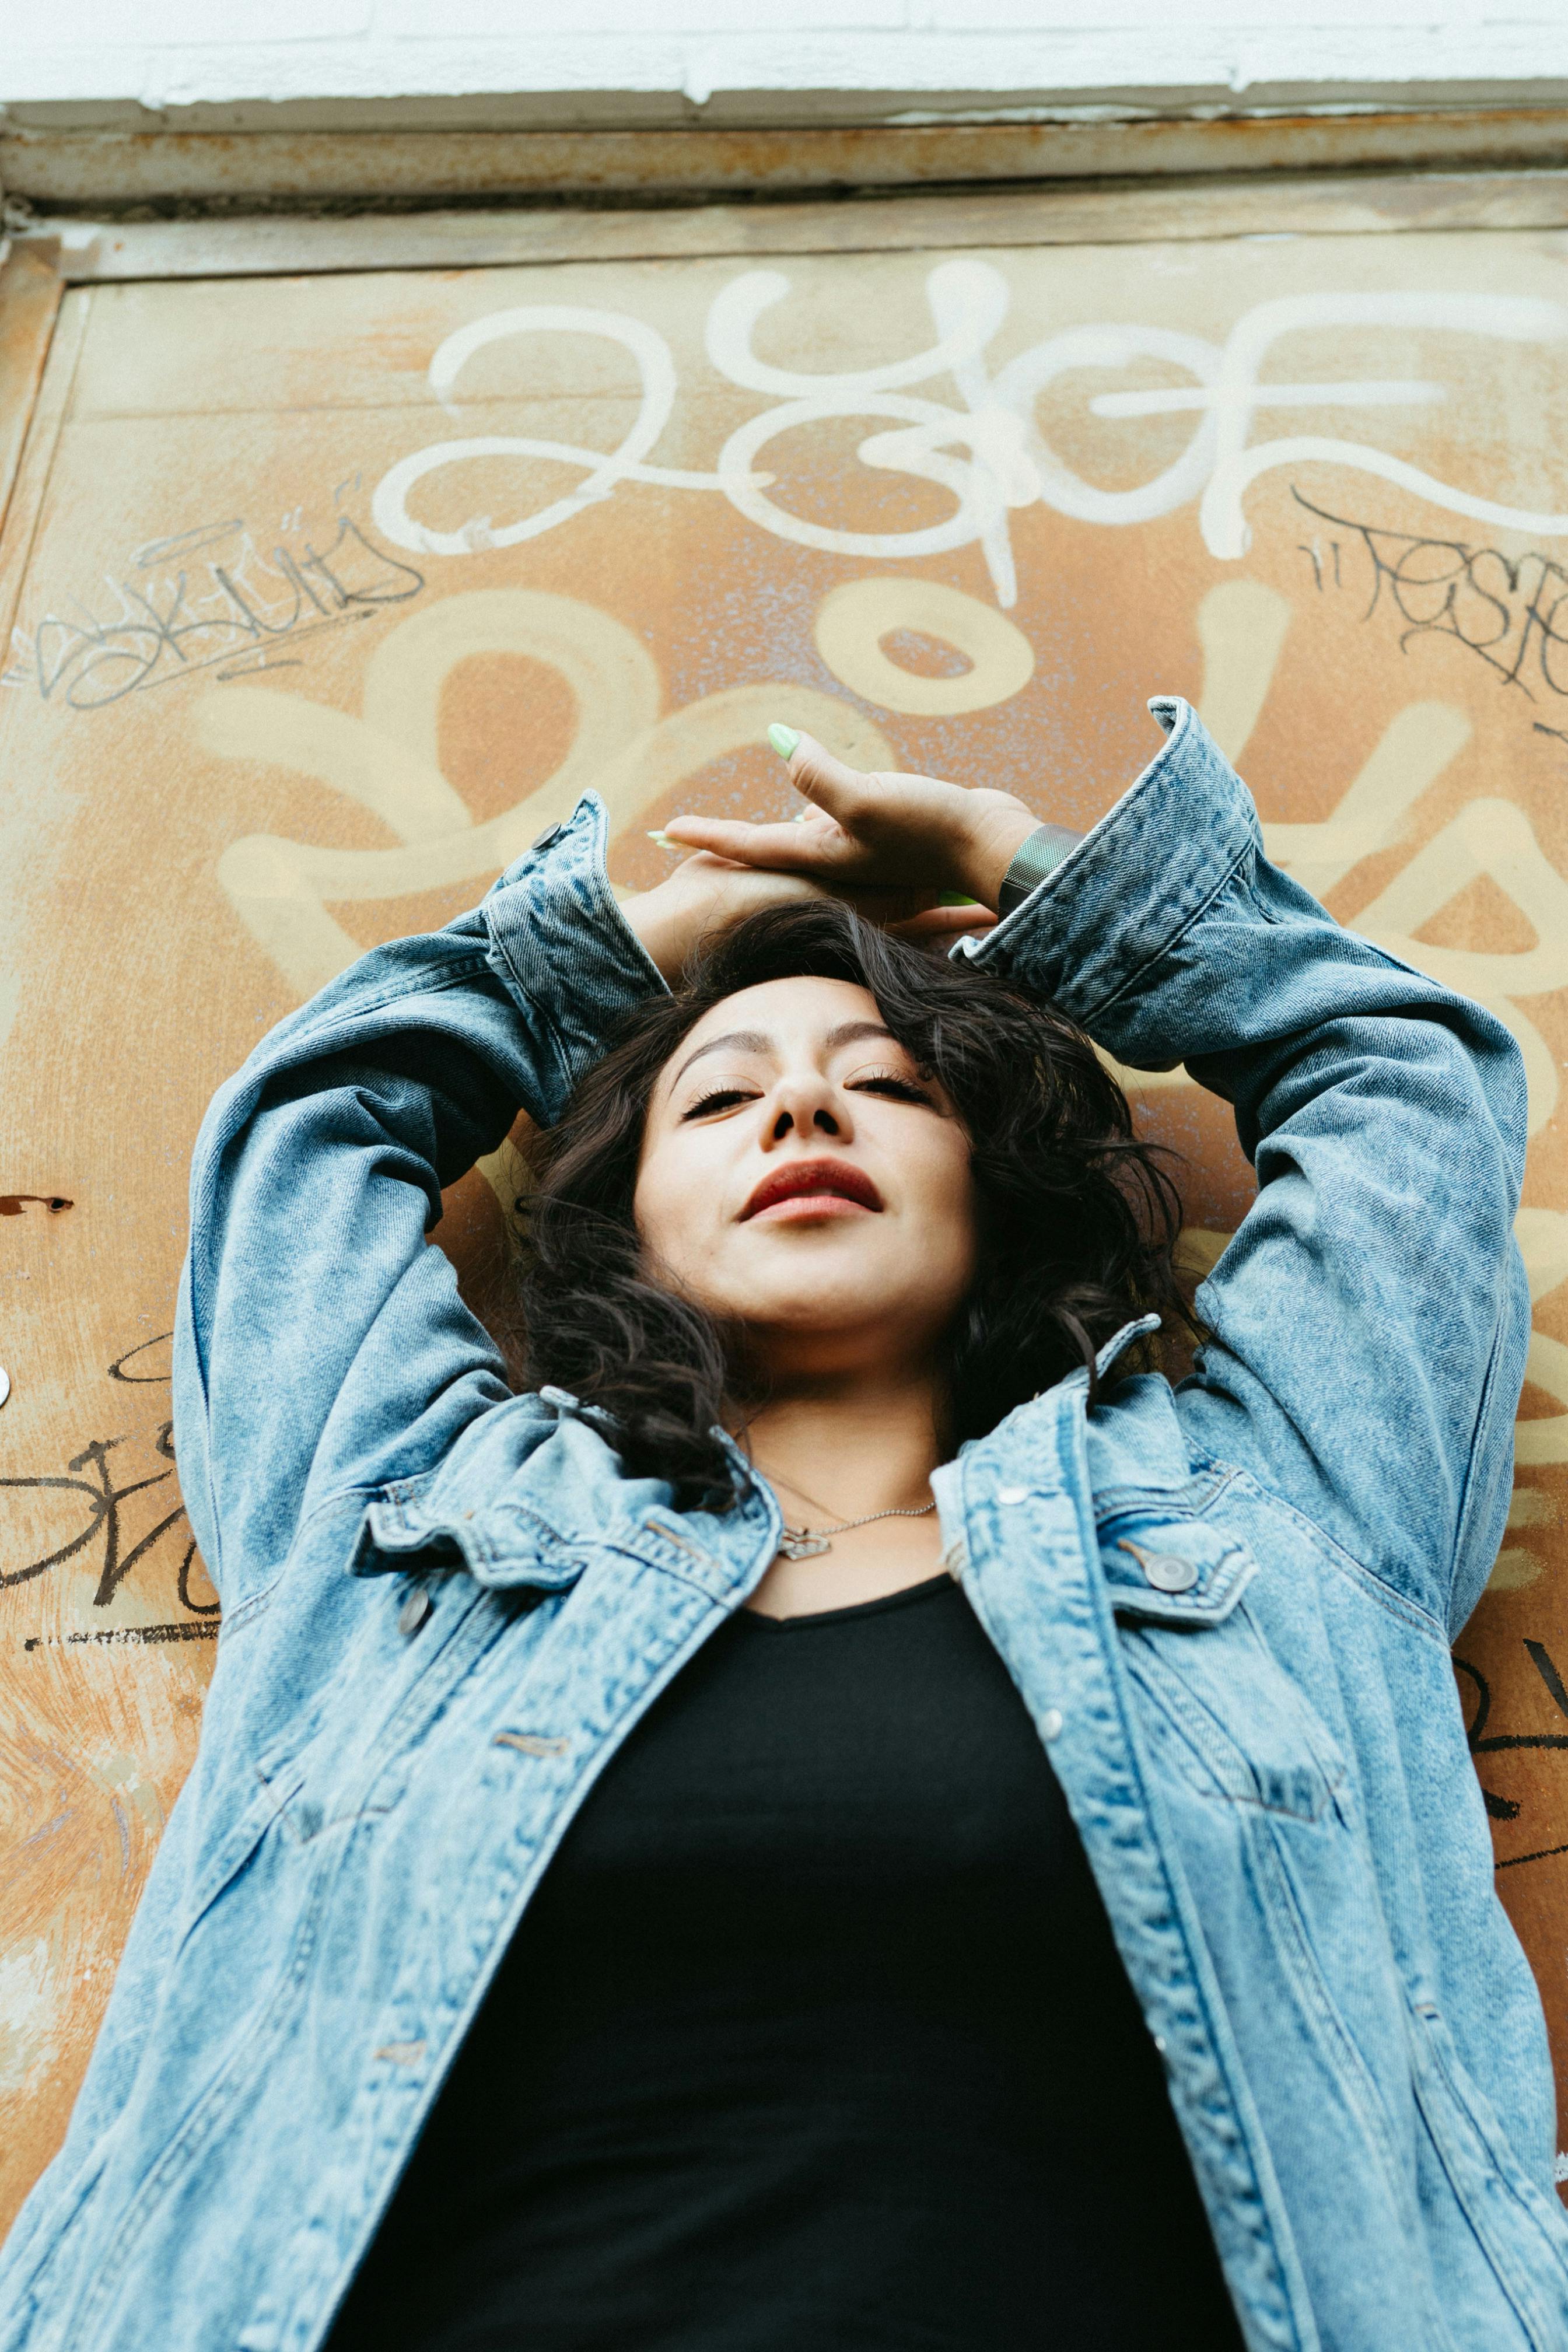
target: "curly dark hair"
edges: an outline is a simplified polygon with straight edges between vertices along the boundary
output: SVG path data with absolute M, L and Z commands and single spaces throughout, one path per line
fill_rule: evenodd
M 1035 1002 L 986 969 L 963 968 L 886 935 L 837 902 L 815 901 L 762 910 L 701 944 L 677 991 L 637 1006 L 535 1152 L 537 1188 L 520 1206 L 528 1234 L 518 1299 L 523 1384 L 563 1386 L 606 1416 L 626 1474 L 669 1480 L 680 1507 L 728 1508 L 737 1492 L 731 1461 L 714 1432 L 761 1402 L 740 1338 L 693 1300 L 661 1286 L 644 1261 L 632 1209 L 647 1109 L 658 1074 L 694 1024 L 723 999 L 758 983 L 801 975 L 841 979 L 869 990 L 889 1031 L 949 1095 L 971 1140 L 979 1224 L 976 1276 L 943 1340 L 944 1440 L 952 1446 L 989 1431 L 1011 1409 L 1082 1365 L 1096 1396 L 1095 1349 L 1131 1318 L 1151 1312 L 1188 1329 L 1192 1324 L 1173 1270 L 1181 1201 L 1157 1149 L 1135 1138 L 1126 1098 L 1084 1034 L 1056 1007 Z

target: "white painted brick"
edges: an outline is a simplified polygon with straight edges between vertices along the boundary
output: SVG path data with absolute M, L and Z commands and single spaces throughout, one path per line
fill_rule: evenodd
M 719 34 L 774 37 L 803 31 L 839 34 L 900 30 L 906 16 L 905 0 L 680 0 L 673 9 L 666 0 L 564 0 L 558 9 L 531 6 L 523 12 L 505 0 L 445 0 L 437 10 L 426 0 L 381 0 L 376 17 L 377 37 L 404 40 L 489 39 L 524 47 L 519 18 L 533 19 L 532 37 L 558 37 L 566 24 L 574 39 L 624 34 L 659 37 L 677 45 Z
M 151 55 L 169 55 L 187 47 L 231 49 L 247 45 L 374 39 L 375 0 L 157 0 L 156 8 L 125 5 L 127 0 L 68 0 L 53 6 L 47 4 L 32 10 L 31 38 L 5 27 L 5 61 L 0 64 L 0 100 L 11 96 L 9 64 L 26 55 L 34 41 L 47 40 L 49 46 L 103 46 Z M 19 22 L 27 0 L 0 0 L 0 26 L 14 8 Z
M 1080 41 L 1114 45 L 1128 55 L 1152 35 L 1164 47 L 1173 31 L 1180 38 L 1217 31 L 1242 36 L 1269 50 L 1294 48 L 1325 32 L 1339 36 L 1346 27 L 1371 36 L 1416 32 L 1462 40 L 1468 49 L 1502 36 L 1528 35 L 1532 28 L 1561 33 L 1565 20 L 1562 0 L 1530 0 L 1530 4 L 1489 11 L 1454 0 L 1311 0 L 1289 15 L 1273 0 L 1182 0 L 1168 12 L 1152 8 L 1148 0 L 908 0 L 907 19 L 910 30 L 1068 33 Z M 1336 60 L 1325 61 L 1332 74 Z
M 0 103 L 136 100 L 154 107 L 328 98 L 374 99 L 607 91 L 681 94 L 697 101 L 724 92 L 897 92 L 912 106 L 952 93 L 994 93 L 1025 101 L 1084 93 L 1270 88 L 1375 89 L 1568 82 L 1568 4 L 1558 0 L 1306 0 L 1289 9 L 1279 0 L 0 0 Z

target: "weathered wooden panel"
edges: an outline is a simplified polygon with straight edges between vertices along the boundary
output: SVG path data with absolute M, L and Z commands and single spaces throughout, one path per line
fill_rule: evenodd
M 1161 688 L 1192 695 L 1256 789 L 1274 853 L 1358 928 L 1498 1009 L 1526 1049 L 1534 1133 L 1521 1234 L 1538 1299 L 1512 1528 L 1459 1667 L 1509 1899 L 1539 1969 L 1561 2061 L 1568 2054 L 1568 1181 L 1561 1089 L 1568 1026 L 1568 269 L 1554 236 L 1414 235 L 815 257 L 764 270 L 742 258 L 114 288 L 68 296 L 0 557 L 0 615 L 15 611 L 0 714 L 9 909 L 0 941 L 0 1352 L 14 1386 L 0 1418 L 0 2128 L 8 2211 L 58 2138 L 145 1868 L 192 1753 L 216 1618 L 182 1517 L 167 1441 L 167 1349 L 190 1142 L 208 1095 L 264 1028 L 363 946 L 454 913 L 588 782 L 616 813 L 615 876 L 637 885 L 662 867 L 646 830 L 684 805 L 779 811 L 788 794 L 761 733 L 773 716 L 806 724 L 853 756 L 1008 784 L 1070 824 L 1098 815 L 1155 747 L 1142 700 Z M 1212 1255 L 1250 1194 L 1224 1111 L 1177 1073 L 1137 1086 L 1146 1124 L 1187 1153 L 1194 1249 Z M 458 1189 L 469 1258 L 497 1226 L 482 1174 Z

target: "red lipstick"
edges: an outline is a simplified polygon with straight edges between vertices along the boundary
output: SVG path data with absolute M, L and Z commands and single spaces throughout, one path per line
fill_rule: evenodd
M 763 1214 L 780 1222 L 819 1216 L 829 1217 L 860 1211 L 881 1212 L 884 1205 L 878 1189 L 865 1172 L 847 1162 L 828 1157 L 788 1161 L 770 1172 L 752 1192 L 740 1218 L 743 1222 Z

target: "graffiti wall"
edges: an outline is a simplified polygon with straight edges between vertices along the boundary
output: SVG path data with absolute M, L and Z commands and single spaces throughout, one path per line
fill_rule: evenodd
M 613 878 L 635 887 L 664 870 L 648 830 L 683 807 L 777 814 L 789 795 L 762 730 L 775 717 L 809 728 L 850 759 L 1003 784 L 1071 825 L 1101 814 L 1157 747 L 1148 695 L 1190 696 L 1256 791 L 1271 852 L 1347 922 L 1497 1011 L 1521 1042 L 1531 1079 L 1531 1159 L 1520 1233 L 1537 1306 L 1509 1536 L 1455 1664 L 1509 1902 L 1538 1970 L 1562 2064 L 1568 2050 L 1568 247 L 1546 235 L 1405 236 L 805 258 L 765 269 L 726 260 L 92 288 L 68 295 L 6 537 L 0 766 L 6 884 L 0 957 L 0 2219 L 58 2140 L 145 1869 L 194 1749 L 217 1608 L 183 1517 L 169 1433 L 168 1350 L 190 1144 L 208 1096 L 268 1026 L 367 945 L 451 917 L 589 784 L 614 812 Z M 1145 1126 L 1184 1154 L 1191 1254 L 1212 1260 L 1251 1193 L 1224 1110 L 1177 1071 L 1132 1080 Z M 439 1234 L 480 1281 L 511 1177 L 502 1163 L 467 1179 Z

